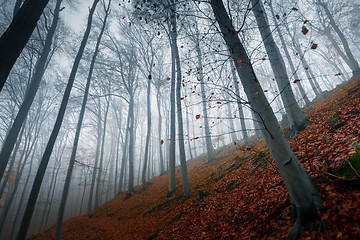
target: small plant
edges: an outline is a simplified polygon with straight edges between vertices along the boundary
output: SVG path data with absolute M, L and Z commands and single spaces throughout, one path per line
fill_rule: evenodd
M 334 170 L 335 175 L 346 178 L 359 178 L 360 168 L 360 145 L 357 145 L 356 148 L 356 152 L 354 155 L 350 156 L 349 160 L 343 162 L 340 166 L 340 167 Z
M 328 122 L 331 127 L 335 125 L 335 123 L 339 121 L 340 119 L 339 115 L 336 114 L 328 120 Z

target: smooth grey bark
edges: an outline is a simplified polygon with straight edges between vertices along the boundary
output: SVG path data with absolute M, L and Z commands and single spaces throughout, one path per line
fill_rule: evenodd
M 230 125 L 231 135 L 231 141 L 236 142 L 238 141 L 238 139 L 236 135 L 235 125 L 233 120 L 233 116 L 231 107 L 231 103 L 230 102 L 226 104 L 227 106 L 227 111 L 228 121 Z
M 147 84 L 147 128 L 146 139 L 144 156 L 144 160 L 142 172 L 142 190 L 145 190 L 146 188 L 146 173 L 148 165 L 149 155 L 150 140 L 151 134 L 151 123 L 152 125 L 151 116 L 151 100 L 150 96 L 151 90 L 151 83 L 152 75 L 151 77 L 152 72 L 151 69 L 152 64 L 151 64 L 150 69 L 150 71 Z M 154 61 L 152 59 L 151 63 Z
M 160 85 L 156 85 L 157 93 L 156 97 L 157 101 L 158 122 L 158 136 L 160 140 L 159 143 L 159 154 L 160 160 L 159 158 L 160 164 L 160 175 L 164 173 L 165 171 L 164 163 L 164 159 L 162 147 L 164 142 L 163 141 L 161 134 L 162 134 L 162 118 L 160 102 Z M 160 142 L 161 141 L 163 142 Z
M 353 73 L 353 76 L 360 74 L 360 71 L 359 64 L 354 57 L 351 50 L 350 49 L 348 42 L 343 33 L 338 26 L 335 21 L 326 3 L 321 0 L 317 0 L 316 3 L 324 9 L 326 15 L 329 19 L 330 24 L 339 37 L 342 43 L 347 60 L 346 62 Z M 330 32 L 330 29 L 328 29 L 327 28 L 328 32 Z M 325 30 L 324 28 L 325 32 L 326 32 L 326 28 Z M 325 33 L 327 36 L 329 35 Z M 339 53 L 340 54 L 341 50 Z
M 239 113 L 239 117 L 242 134 L 245 145 L 251 147 L 252 145 L 250 142 L 248 135 L 246 126 L 245 122 L 245 118 L 243 110 L 242 102 L 241 101 L 239 85 L 236 75 L 236 67 L 235 65 L 232 71 L 233 77 L 233 83 L 235 88 L 236 100 L 237 108 Z
M 288 190 L 293 208 L 296 215 L 295 223 L 287 235 L 287 239 L 297 239 L 301 231 L 301 227 L 307 221 L 311 221 L 311 217 L 315 215 L 321 204 L 321 200 L 318 192 L 315 186 L 306 172 L 300 164 L 291 149 L 283 135 L 278 122 L 275 116 L 256 76 L 249 58 L 235 30 L 223 4 L 222 0 L 211 0 L 210 3 L 215 16 L 216 20 L 220 27 L 221 32 L 231 54 L 231 57 L 235 64 L 237 63 L 236 68 L 249 102 L 257 117 L 261 122 L 263 135 L 280 174 Z
M 172 61 L 174 61 L 176 66 L 176 99 L 178 127 L 178 137 L 180 161 L 180 167 L 182 180 L 183 190 L 183 198 L 188 199 L 191 191 L 189 182 L 187 168 L 185 150 L 183 127 L 182 105 L 181 103 L 182 99 L 181 94 L 182 79 L 180 57 L 178 48 L 177 43 L 177 29 L 176 10 L 177 0 L 174 0 L 172 6 L 170 6 L 171 15 L 170 22 L 172 31 L 170 32 L 171 42 Z
M 91 81 L 96 59 L 99 52 L 100 43 L 107 23 L 107 19 L 109 15 L 110 11 L 110 6 L 111 0 L 109 0 L 107 7 L 104 2 L 105 14 L 104 18 L 102 21 L 102 25 L 96 44 L 95 48 L 90 65 L 89 72 L 88 72 L 86 84 L 82 104 L 80 111 L 77 125 L 70 158 L 66 176 L 62 194 L 58 211 L 57 219 L 56 223 L 55 240 L 61 240 L 61 232 L 63 219 L 64 215 L 65 207 L 68 195 L 70 184 L 71 179 L 76 157 L 79 139 L 80 139 L 81 129 L 85 113 Z M 104 136 L 105 139 L 105 134 L 106 126 L 104 126 Z M 109 107 L 109 103 L 108 102 L 107 111 Z M 104 125 L 105 125 L 106 121 L 106 115 L 105 117 L 105 121 Z M 103 145 L 102 147 L 102 153 L 103 151 Z M 104 139 L 103 140 L 104 145 Z
M 302 85 L 302 82 L 301 82 L 296 69 L 293 62 L 287 47 L 285 40 L 281 31 L 280 28 L 276 15 L 273 8 L 272 1 L 273 0 L 270 0 L 268 5 L 269 5 L 272 15 L 274 23 L 275 23 L 275 28 L 279 36 L 281 44 L 288 62 L 290 69 L 294 77 L 295 83 L 299 90 L 301 95 L 301 99 L 304 100 L 306 106 L 310 104 L 310 100 L 309 100 L 305 91 Z
M 126 166 L 126 162 L 128 155 L 128 151 L 127 153 L 128 148 L 129 138 L 129 132 L 130 120 L 131 119 L 127 118 L 127 122 L 125 132 L 125 141 L 124 143 L 121 164 L 120 170 L 119 179 L 118 193 L 122 192 L 123 188 L 125 175 Z
M 107 126 L 107 120 L 109 109 L 111 99 L 110 95 L 107 100 L 106 98 L 106 103 L 103 122 L 101 142 L 101 146 L 99 156 L 99 168 L 96 187 L 95 200 L 95 206 L 99 206 L 101 204 L 100 193 L 102 190 L 104 186 L 104 179 L 102 179 L 103 170 L 104 152 L 105 143 Z
M 320 97 L 322 95 L 322 91 L 314 75 L 313 74 L 311 69 L 307 62 L 304 54 L 301 49 L 300 45 L 297 39 L 293 35 L 292 39 L 293 45 L 295 50 L 298 54 L 302 65 L 303 67 L 308 80 L 316 96 L 316 97 Z
M 24 168 L 26 164 L 26 162 L 24 158 L 23 160 L 18 163 L 16 178 L 14 184 L 14 188 L 13 188 L 11 193 L 10 196 L 7 197 L 4 205 L 2 208 L 2 210 L 0 216 L 0 235 L 3 233 L 5 224 L 6 218 L 9 212 L 10 208 L 11 205 L 13 201 L 18 188 L 21 177 L 23 173 Z
M 278 87 L 280 92 L 280 96 L 283 102 L 292 132 L 296 134 L 306 128 L 307 122 L 303 113 L 300 107 L 297 102 L 293 93 L 283 59 L 277 46 L 273 38 L 269 23 L 267 17 L 266 13 L 263 6 L 262 0 L 251 0 L 252 6 L 252 10 L 255 16 L 260 33 L 273 70 Z
M 170 100 L 170 133 L 169 158 L 168 162 L 169 166 L 169 186 L 167 196 L 171 196 L 176 190 L 175 167 L 175 162 L 176 136 L 176 94 L 175 89 L 176 91 L 176 64 L 174 59 L 175 57 L 175 50 L 172 42 L 174 39 L 173 32 L 177 30 L 172 28 L 174 27 L 170 25 L 170 35 L 171 53 L 172 59 L 171 63 L 171 67 Z M 176 18 L 174 11 L 170 17 L 172 18 Z
M 25 97 L 22 103 L 11 127 L 3 144 L 0 154 L 0 179 L 2 179 L 5 170 L 17 139 L 21 128 L 27 116 L 35 97 L 40 85 L 40 83 L 45 71 L 47 62 L 51 56 L 50 54 L 51 50 L 52 42 L 57 26 L 59 18 L 60 8 L 62 0 L 57 0 L 57 2 L 54 11 L 54 16 L 50 27 L 47 33 L 44 46 L 41 54 L 38 60 L 29 86 L 28 87 Z M 0 46 L 0 52 L 3 53 L 3 52 Z M 2 65 L 1 60 L 0 61 L 0 65 Z M 0 55 L 3 57 L 3 54 Z
M 212 162 L 215 156 L 215 152 L 212 141 L 211 136 L 208 117 L 208 113 L 206 103 L 207 103 L 205 87 L 204 74 L 203 69 L 202 54 L 200 46 L 199 31 L 196 36 L 196 40 L 195 45 L 196 43 L 197 61 L 197 71 L 199 75 L 202 105 L 203 117 L 204 125 L 205 137 L 207 153 L 208 162 Z M 196 26 L 197 28 L 197 24 L 196 22 Z
M 0 53 L 1 51 L 0 60 L 0 91 L 1 91 L 12 68 L 16 61 L 32 34 L 43 11 L 49 0 L 25 0 L 25 1 L 14 17 L 13 20 L 7 29 L 0 38 Z
M 96 136 L 97 142 L 95 155 L 95 159 L 94 168 L 92 174 L 91 184 L 90 185 L 89 198 L 88 202 L 87 211 L 90 212 L 93 206 L 93 202 L 95 188 L 97 183 L 96 179 L 98 170 L 99 169 L 98 164 L 99 166 L 99 156 L 101 144 L 102 127 L 101 120 L 101 109 L 100 98 L 98 99 L 99 103 L 97 117 L 97 138 Z
M 51 134 L 44 153 L 40 162 L 40 164 L 34 180 L 28 201 L 23 218 L 21 224 L 20 230 L 17 236 L 17 240 L 22 240 L 26 238 L 26 236 L 31 220 L 41 185 L 52 151 L 59 132 L 61 127 L 65 112 L 69 99 L 71 91 L 76 75 L 87 41 L 90 34 L 92 19 L 96 6 L 99 0 L 95 0 L 90 10 L 87 26 L 78 52 L 75 59 L 70 75 L 64 94 L 56 120 Z

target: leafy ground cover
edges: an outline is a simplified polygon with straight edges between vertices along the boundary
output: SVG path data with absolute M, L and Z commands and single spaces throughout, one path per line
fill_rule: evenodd
M 264 142 L 260 140 L 251 148 L 242 147 L 240 143 L 232 143 L 219 151 L 213 163 L 207 163 L 204 156 L 188 162 L 189 176 L 192 188 L 192 195 L 187 201 L 182 200 L 180 172 L 177 168 L 177 192 L 171 197 L 165 199 L 168 181 L 167 174 L 152 179 L 149 183 L 148 189 L 142 192 L 140 188 L 129 198 L 125 200 L 125 192 L 86 215 L 75 217 L 65 222 L 63 228 L 62 239 L 217 239 L 283 239 L 291 225 L 290 212 L 290 205 L 287 192 L 279 176 Z M 292 148 L 298 158 L 317 184 L 323 200 L 317 223 L 305 230 L 302 239 L 360 239 L 360 184 L 359 180 L 360 158 L 360 78 L 355 78 L 328 94 L 325 98 L 318 100 L 306 109 L 309 125 L 306 130 L 289 140 Z M 40 235 L 34 236 L 31 239 L 53 239 L 54 227 Z

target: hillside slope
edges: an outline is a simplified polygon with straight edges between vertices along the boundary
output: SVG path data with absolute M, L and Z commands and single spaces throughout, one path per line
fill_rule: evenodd
M 209 164 L 204 157 L 188 161 L 189 175 L 193 193 L 190 199 L 182 201 L 181 182 L 179 170 L 177 168 L 177 191 L 172 198 L 165 198 L 168 178 L 167 174 L 152 179 L 147 190 L 140 193 L 140 188 L 126 201 L 124 193 L 103 205 L 96 208 L 90 214 L 72 218 L 64 223 L 62 239 L 232 239 L 283 239 L 291 225 L 289 200 L 287 192 L 277 172 L 263 141 L 258 141 L 254 148 L 243 148 L 237 143 L 231 144 L 218 153 L 215 160 Z M 360 161 L 360 154 L 352 159 L 351 167 L 339 166 L 345 162 L 349 162 L 350 156 L 355 156 L 356 146 L 360 146 L 360 78 L 356 78 L 327 94 L 326 98 L 317 101 L 306 110 L 309 122 L 307 129 L 289 141 L 294 152 L 305 168 L 311 175 L 318 186 L 323 200 L 318 222 L 312 231 L 308 230 L 304 231 L 304 239 L 360 239 L 360 201 L 359 178 L 353 170 Z M 54 227 L 41 234 L 31 239 L 53 239 Z M 342 174 L 351 174 L 355 176 L 353 180 L 344 180 Z

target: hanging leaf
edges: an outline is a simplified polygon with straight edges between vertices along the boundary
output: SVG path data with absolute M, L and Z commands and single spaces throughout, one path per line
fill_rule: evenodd
M 200 119 L 200 114 L 198 114 L 195 116 L 196 120 Z
M 148 76 L 149 81 L 150 80 L 152 79 L 152 75 L 150 73 Z
M 164 140 L 161 139 L 160 142 L 161 146 L 162 145 L 164 144 Z
M 295 79 L 293 82 L 293 83 L 297 83 L 300 82 L 300 79 Z
M 168 75 L 166 78 L 167 82 L 168 81 L 171 79 Z
M 343 74 L 340 72 L 338 73 L 336 73 L 335 76 L 339 76 Z
M 311 49 L 315 50 L 318 46 L 318 44 L 314 43 L 312 43 L 311 48 Z
M 222 104 L 222 102 L 221 101 L 217 101 L 216 104 Z
M 301 32 L 305 35 L 310 31 L 304 26 L 303 26 L 301 31 L 303 31 Z

